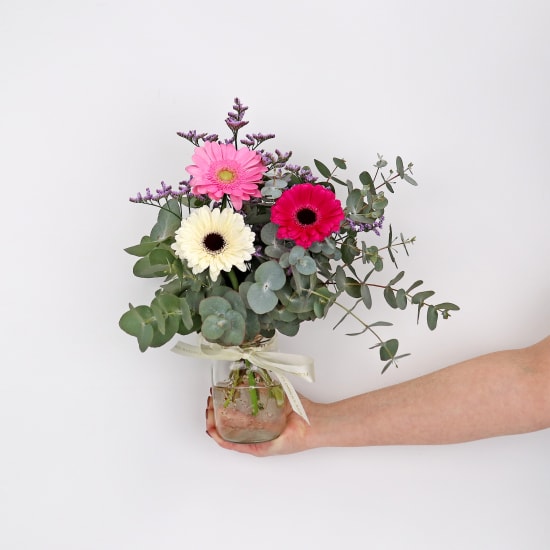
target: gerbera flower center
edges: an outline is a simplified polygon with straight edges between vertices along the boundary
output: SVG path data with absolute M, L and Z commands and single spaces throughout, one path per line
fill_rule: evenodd
M 220 183 L 222 183 L 226 184 L 231 183 L 235 179 L 236 175 L 235 171 L 228 168 L 223 168 L 217 172 L 217 177 Z
M 303 208 L 298 210 L 296 214 L 296 218 L 298 222 L 302 225 L 310 225 L 314 224 L 317 220 L 317 215 L 315 211 L 309 208 Z
M 218 233 L 210 233 L 205 236 L 203 240 L 203 244 L 209 253 L 213 254 L 217 254 L 223 251 L 226 246 L 226 242 L 223 236 Z

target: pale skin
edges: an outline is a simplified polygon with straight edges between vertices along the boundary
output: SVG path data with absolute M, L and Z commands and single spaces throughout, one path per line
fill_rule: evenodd
M 259 456 L 265 456 L 294 453 L 321 447 L 347 447 L 392 445 L 452 444 L 499 436 L 532 432 L 550 427 L 550 335 L 542 340 L 526 348 L 494 352 L 464 361 L 415 379 L 332 403 L 324 404 L 301 398 L 310 421 L 309 425 L 289 408 L 287 426 L 281 435 L 273 441 L 259 444 L 237 444 L 224 441 L 216 431 L 211 398 L 209 398 L 206 413 L 206 432 L 223 448 Z

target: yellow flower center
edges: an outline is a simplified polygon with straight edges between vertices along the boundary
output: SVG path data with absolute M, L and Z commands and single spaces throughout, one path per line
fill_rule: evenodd
M 234 171 L 230 169 L 226 168 L 222 169 L 217 173 L 217 177 L 220 182 L 226 184 L 230 183 L 235 179 L 236 175 Z

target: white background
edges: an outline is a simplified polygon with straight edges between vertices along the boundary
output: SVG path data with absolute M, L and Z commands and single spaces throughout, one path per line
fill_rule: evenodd
M 193 147 L 175 134 L 190 129 L 219 132 L 236 95 L 249 107 L 247 130 L 277 133 L 276 147 L 293 151 L 296 164 L 339 156 L 349 160 L 349 178 L 372 166 L 377 153 L 414 162 L 419 187 L 400 186 L 386 213 L 395 230 L 418 237 L 409 257 L 398 256 L 408 280 L 423 279 L 439 298 L 459 303 L 462 310 L 431 333 L 411 309 L 394 316 L 378 295 L 369 320 L 394 320 L 393 334 L 411 356 L 382 376 L 371 337 L 345 337 L 350 325 L 331 330 L 336 318 L 303 327 L 298 338 L 281 340 L 283 349 L 313 355 L 316 361 L 317 383 L 297 387 L 313 399 L 329 401 L 408 379 L 481 353 L 527 345 L 547 335 L 549 326 L 548 155 L 550 143 L 548 3 L 543 0 L 385 1 L 304 1 L 252 2 L 7 0 L 0 6 L 0 146 L 2 255 L 0 421 L 0 547 L 10 550 L 135 550 L 360 547 L 379 549 L 547 549 L 550 544 L 549 431 L 450 446 L 321 449 L 290 456 L 259 459 L 219 449 L 204 433 L 204 411 L 209 385 L 208 365 L 169 353 L 170 346 L 140 354 L 135 341 L 117 327 L 127 303 L 149 303 L 155 283 L 132 277 L 133 258 L 122 252 L 150 230 L 156 211 L 127 201 L 140 190 L 183 180 Z

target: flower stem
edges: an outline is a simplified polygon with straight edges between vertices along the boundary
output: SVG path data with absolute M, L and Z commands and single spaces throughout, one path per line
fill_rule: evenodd
M 258 397 L 258 391 L 255 386 L 256 382 L 252 368 L 249 368 L 247 372 L 248 378 L 249 390 L 250 399 L 251 401 L 252 413 L 255 417 L 259 412 Z
M 239 284 L 236 275 L 233 270 L 232 268 L 228 273 L 228 277 L 234 290 L 237 291 L 238 291 L 239 287 Z

